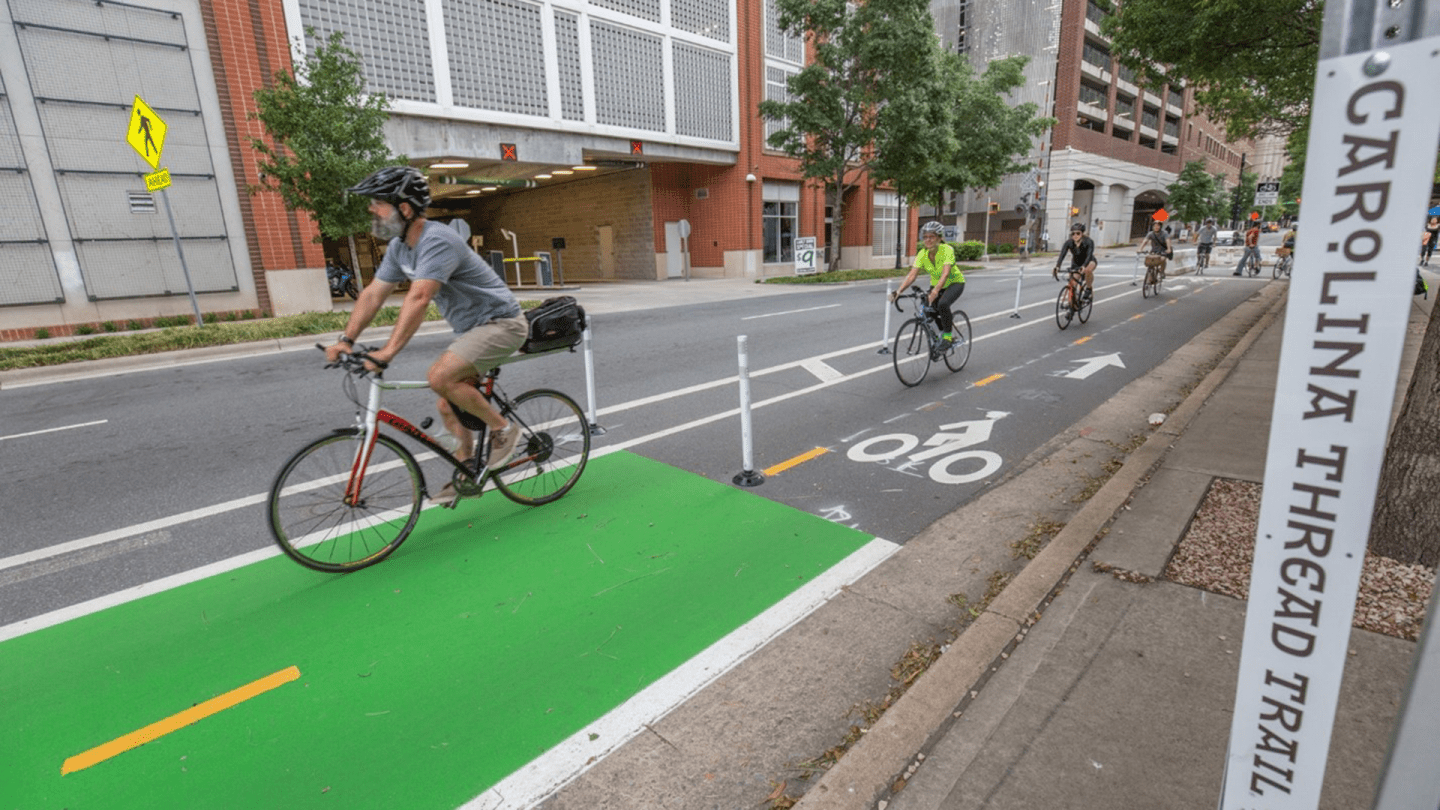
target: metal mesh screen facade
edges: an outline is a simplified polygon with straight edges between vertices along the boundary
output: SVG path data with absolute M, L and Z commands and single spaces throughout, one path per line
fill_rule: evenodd
M 728 0 L 671 0 L 671 23 L 675 28 L 722 42 L 730 41 L 729 8 Z
M 568 120 L 584 121 L 583 84 L 579 44 L 578 15 L 556 10 L 555 15 L 556 45 L 558 64 L 558 76 L 560 85 L 562 117 Z
M 533 115 L 548 115 L 540 5 L 522 0 L 480 0 L 474 3 L 452 0 L 444 5 L 446 38 L 454 103 L 466 106 Z
M 779 59 L 799 65 L 803 63 L 804 54 L 803 37 L 788 34 L 781 29 L 779 22 L 779 12 L 776 0 L 765 0 L 765 32 L 766 56 L 775 59 Z
M 661 132 L 665 131 L 665 108 L 661 38 L 632 29 L 596 21 L 591 26 L 592 55 L 595 78 L 595 97 L 597 121 L 601 123 Z
M 166 12 L 79 0 L 13 0 L 11 9 L 38 116 L 87 293 L 92 299 L 185 293 L 184 279 L 176 286 L 169 266 L 180 267 L 168 223 L 161 214 L 133 214 L 129 206 L 129 192 L 145 190 L 142 177 L 152 169 L 121 139 L 129 124 L 133 97 L 139 94 L 167 124 L 160 167 L 170 169 L 174 184 L 168 191 L 197 292 L 238 290 L 236 271 L 229 245 L 183 19 Z
M 11 110 L 9 98 L 0 87 L 0 198 L 7 201 L 6 216 L 0 218 L 0 305 L 32 304 L 60 301 L 63 297 L 54 260 L 38 210 L 38 205 L 30 176 L 26 168 Z
M 593 5 L 624 13 L 656 23 L 660 23 L 660 0 L 590 0 Z
M 676 130 L 679 135 L 724 140 L 731 135 L 731 117 L 729 113 L 730 60 L 728 55 L 683 43 L 676 43 L 674 47 Z
M 325 41 L 333 31 L 345 31 L 345 45 L 361 56 L 369 89 L 395 98 L 433 102 L 437 100 L 424 1 L 418 0 L 299 0 L 301 16 L 306 26 L 315 28 L 318 40 Z M 315 39 L 307 38 L 307 51 L 313 51 Z

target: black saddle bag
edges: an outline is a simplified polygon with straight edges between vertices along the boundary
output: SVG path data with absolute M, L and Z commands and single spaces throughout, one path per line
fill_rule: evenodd
M 529 322 L 529 334 L 520 351 L 527 353 L 536 353 L 565 348 L 572 348 L 582 341 L 582 334 L 586 326 L 586 314 L 573 296 L 559 296 L 547 299 L 539 306 L 529 310 L 525 314 Z

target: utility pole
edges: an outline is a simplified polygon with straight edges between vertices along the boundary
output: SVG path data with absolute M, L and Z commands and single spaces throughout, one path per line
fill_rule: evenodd
M 1244 182 L 1244 176 L 1246 161 L 1246 154 L 1242 153 L 1239 172 L 1237 179 L 1237 184 L 1232 199 L 1232 215 L 1231 228 L 1237 228 L 1240 218 L 1240 212 L 1242 196 L 1244 192 L 1242 186 Z

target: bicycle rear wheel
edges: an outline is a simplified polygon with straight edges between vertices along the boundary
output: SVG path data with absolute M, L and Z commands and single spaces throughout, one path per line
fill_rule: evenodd
M 1079 321 L 1083 324 L 1087 322 L 1090 316 L 1093 305 L 1093 290 L 1086 290 L 1082 289 L 1081 294 L 1080 304 L 1076 311 Z
M 590 451 L 590 429 L 580 407 L 565 394 L 550 389 L 535 389 L 516 398 L 507 416 L 520 424 L 523 433 L 514 458 L 504 467 L 492 474 L 497 487 L 507 498 L 524 505 L 539 505 L 556 500 L 570 490 L 584 471 Z
M 967 313 L 955 309 L 952 313 L 953 327 L 953 342 L 944 355 L 945 364 L 953 372 L 957 372 L 964 368 L 970 356 L 972 335 L 970 322 Z
M 1071 302 L 1072 294 L 1071 285 L 1067 283 L 1059 292 L 1056 303 L 1056 320 L 1059 327 L 1062 331 L 1067 328 L 1075 314 Z
M 416 523 L 424 495 L 423 477 L 414 456 L 388 436 L 377 436 L 361 480 L 358 498 L 348 497 L 355 462 L 364 444 L 364 433 L 358 428 L 351 428 L 317 440 L 299 451 L 282 467 L 270 491 L 268 507 L 270 530 L 281 550 L 305 567 L 328 572 L 346 572 L 369 566 L 385 558 L 403 542 Z
M 1147 298 L 1153 295 L 1158 295 L 1158 276 L 1157 271 L 1152 268 L 1147 268 L 1142 285 L 1142 297 Z
M 892 352 L 892 361 L 898 378 L 906 387 L 913 387 L 919 384 L 927 374 L 931 361 L 931 355 L 929 341 L 924 325 L 919 318 L 912 318 L 901 325 L 895 337 Z

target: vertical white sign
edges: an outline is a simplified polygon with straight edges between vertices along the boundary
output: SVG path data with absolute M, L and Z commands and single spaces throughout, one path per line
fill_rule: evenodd
M 1290 287 L 1242 650 L 1221 807 L 1230 810 L 1314 808 L 1318 805 L 1408 317 L 1417 238 L 1427 206 L 1440 131 L 1440 105 L 1433 103 L 1434 88 L 1440 83 L 1440 49 L 1432 38 L 1319 62 L 1303 191 L 1305 221 Z
M 795 271 L 797 275 L 805 275 L 817 273 L 816 242 L 816 237 L 797 237 L 794 242 Z

